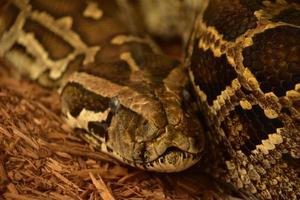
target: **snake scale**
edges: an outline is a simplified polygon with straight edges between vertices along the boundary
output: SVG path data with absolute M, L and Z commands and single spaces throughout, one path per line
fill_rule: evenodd
M 50 1 L 34 0 L 7 0 L 0 15 L 0 56 L 16 67 L 18 71 L 46 87 L 60 87 L 62 114 L 70 126 L 80 130 L 81 136 L 100 150 L 105 152 L 132 166 L 152 171 L 173 172 L 184 170 L 198 162 L 200 170 L 204 170 L 241 191 L 248 199 L 299 199 L 300 195 L 299 159 L 300 152 L 300 3 L 296 0 L 222 0 L 192 0 L 178 1 L 164 0 L 131 1 L 121 0 L 112 1 L 54 0 Z M 183 63 L 166 56 L 146 32 L 166 37 L 181 35 L 185 44 L 185 58 Z

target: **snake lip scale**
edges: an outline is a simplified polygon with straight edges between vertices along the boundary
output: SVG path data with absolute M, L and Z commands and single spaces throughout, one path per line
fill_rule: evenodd
M 135 167 L 149 171 L 162 172 L 160 173 L 178 172 L 187 169 L 195 164 L 201 159 L 202 155 L 202 153 L 195 154 L 186 152 L 181 150 L 177 149 L 171 147 L 171 148 L 168 149 L 161 155 L 156 159 L 152 161 L 148 162 L 139 162 L 137 161 L 133 162 L 129 160 L 124 160 L 124 163 L 129 164 Z M 117 154 L 116 157 L 118 157 Z

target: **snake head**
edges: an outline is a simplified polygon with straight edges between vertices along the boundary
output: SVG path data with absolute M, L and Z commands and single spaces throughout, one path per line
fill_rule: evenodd
M 130 87 L 120 86 L 103 79 L 84 73 L 74 73 L 62 91 L 62 110 L 67 119 L 67 121 L 72 127 L 84 129 L 87 133 L 80 135 L 86 140 L 101 150 L 115 157 L 126 164 L 146 170 L 162 172 L 175 172 L 184 170 L 193 165 L 201 158 L 204 141 L 203 129 L 194 110 L 194 103 L 187 98 L 186 90 L 173 84 L 166 84 L 159 87 L 155 87 L 150 93 L 140 92 L 131 88 L 137 88 L 142 86 Z M 100 89 L 99 85 L 106 85 Z
M 108 129 L 108 135 L 107 146 L 114 150 L 111 153 L 121 160 L 126 163 L 139 168 L 152 171 L 165 172 L 175 172 L 184 170 L 193 165 L 201 158 L 204 139 L 203 136 L 203 129 L 194 113 L 187 113 L 180 109 L 179 110 L 173 105 L 171 110 L 165 110 L 169 107 L 159 107 L 163 110 L 151 110 L 155 114 L 152 119 L 143 117 L 143 116 L 125 107 L 120 107 L 113 117 L 109 128 Z

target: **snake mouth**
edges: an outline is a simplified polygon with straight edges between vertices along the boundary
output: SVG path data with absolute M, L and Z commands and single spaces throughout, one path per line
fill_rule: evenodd
M 134 164 L 135 166 L 144 170 L 151 171 L 167 173 L 179 172 L 184 170 L 190 167 L 198 162 L 201 158 L 202 153 L 192 153 L 184 151 L 176 147 L 170 147 L 166 149 L 166 150 L 163 154 L 153 161 L 141 163 L 136 163 Z

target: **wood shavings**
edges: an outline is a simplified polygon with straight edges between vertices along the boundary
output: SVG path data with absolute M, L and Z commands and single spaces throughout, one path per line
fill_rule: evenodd
M 102 198 L 102 199 L 109 200 L 115 200 L 115 198 L 114 198 L 109 190 L 100 176 L 98 176 L 98 181 L 91 172 L 90 174 L 89 172 L 89 175 L 94 185 L 98 191 Z

